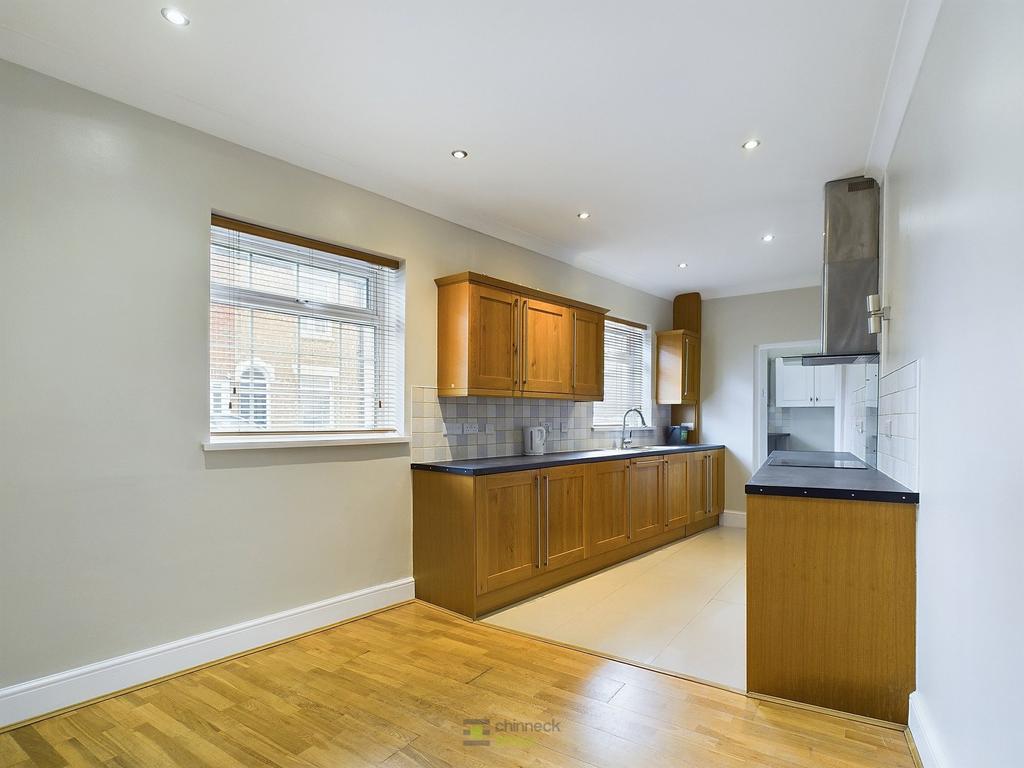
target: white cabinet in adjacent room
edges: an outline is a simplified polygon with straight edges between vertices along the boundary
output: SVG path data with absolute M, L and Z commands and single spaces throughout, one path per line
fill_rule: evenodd
M 836 372 L 834 366 L 803 366 L 798 359 L 776 358 L 776 407 L 834 407 L 836 400 Z
M 812 366 L 814 381 L 814 406 L 819 407 L 833 407 L 836 402 L 836 389 L 837 379 L 835 366 Z

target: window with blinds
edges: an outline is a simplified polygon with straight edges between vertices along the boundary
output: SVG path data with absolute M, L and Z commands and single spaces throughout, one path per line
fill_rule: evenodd
M 640 408 L 648 424 L 652 423 L 651 398 L 651 377 L 649 330 L 606 318 L 604 340 L 604 400 L 594 404 L 593 417 L 593 427 L 621 426 L 624 413 L 631 408 Z M 630 424 L 638 421 L 633 414 Z
M 210 243 L 210 434 L 283 433 L 324 433 L 398 430 L 402 341 L 401 324 L 403 300 L 397 261 L 213 216 Z

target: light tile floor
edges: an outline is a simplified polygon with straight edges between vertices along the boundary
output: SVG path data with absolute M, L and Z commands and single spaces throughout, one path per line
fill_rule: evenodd
M 745 648 L 745 529 L 718 527 L 631 560 L 486 617 L 485 622 L 645 664 L 740 690 L 746 691 Z

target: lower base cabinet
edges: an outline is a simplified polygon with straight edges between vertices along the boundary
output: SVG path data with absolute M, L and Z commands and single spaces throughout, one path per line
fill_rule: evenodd
M 654 536 L 664 531 L 664 503 L 665 499 L 664 478 L 665 458 L 661 456 L 630 460 L 630 487 L 629 510 L 631 540 L 636 541 Z
M 630 539 L 629 510 L 629 488 L 630 463 L 627 459 L 589 464 L 586 468 L 587 491 L 586 538 L 587 556 L 600 555 L 626 545 Z
M 716 486 L 724 486 L 720 467 L 715 474 L 714 463 L 722 458 L 724 449 L 567 465 L 543 469 L 471 476 L 414 469 L 413 556 L 417 598 L 474 618 L 717 524 L 720 508 L 714 500 Z

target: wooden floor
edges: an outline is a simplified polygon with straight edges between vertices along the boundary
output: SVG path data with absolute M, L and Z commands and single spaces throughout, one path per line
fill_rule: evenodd
M 914 765 L 903 732 L 756 700 L 461 620 L 429 606 L 412 603 L 135 691 L 0 735 L 0 766 L 372 766 L 530 766 L 537 768 L 576 766 L 700 767 L 739 766 L 840 768 Z M 547 724 L 547 730 L 515 731 L 504 722 Z

